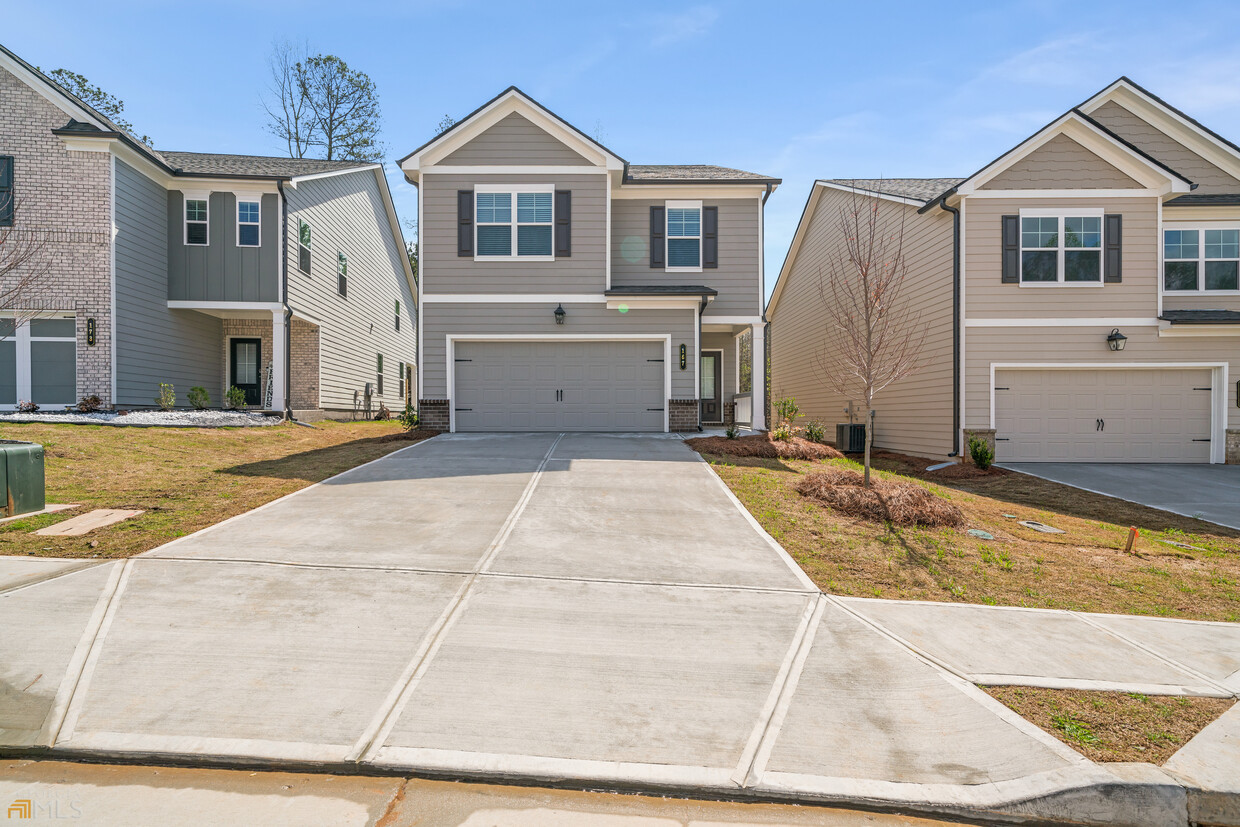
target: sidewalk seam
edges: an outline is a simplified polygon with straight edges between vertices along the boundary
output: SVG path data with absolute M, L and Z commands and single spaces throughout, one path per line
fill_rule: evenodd
M 5 596 L 64 577 L 117 561 L 108 559 L 92 560 L 84 560 L 82 565 L 50 573 L 35 579 L 27 581 L 5 588 L 0 588 L 0 596 Z

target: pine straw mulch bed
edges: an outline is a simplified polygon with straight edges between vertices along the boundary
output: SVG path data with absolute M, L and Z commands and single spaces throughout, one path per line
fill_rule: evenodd
M 824 469 L 804 475 L 794 485 L 799 493 L 828 507 L 843 515 L 902 526 L 947 527 L 959 528 L 965 524 L 965 517 L 960 508 L 916 484 L 897 481 L 872 475 L 870 487 L 865 489 L 863 473 L 839 466 L 830 466 Z
M 716 436 L 691 438 L 684 442 L 698 452 L 740 457 L 750 457 L 776 459 L 792 459 L 809 461 L 842 457 L 843 454 L 831 446 L 814 442 L 795 436 L 786 441 L 773 439 L 768 433 L 764 433 L 731 439 Z
M 1148 762 L 1160 765 L 1185 744 L 1232 706 L 1234 699 L 1167 696 L 1149 696 L 1133 693 L 1049 689 L 1018 686 L 988 687 L 982 689 L 1025 718 L 1092 760 L 1099 762 Z

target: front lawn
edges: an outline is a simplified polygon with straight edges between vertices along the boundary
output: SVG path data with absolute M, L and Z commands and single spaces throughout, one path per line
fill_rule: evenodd
M 20 519 L 0 525 L 0 554 L 63 557 L 127 557 L 183 536 L 408 445 L 430 433 L 404 434 L 395 422 L 321 422 L 312 429 L 287 423 L 273 427 L 208 429 L 147 428 L 46 424 L 0 425 L 0 438 L 38 442 L 45 447 L 46 491 L 48 503 L 82 503 L 82 508 Z M 79 537 L 50 537 L 31 534 L 35 530 L 95 508 L 142 509 L 145 514 Z
M 928 460 L 881 452 L 873 463 L 881 475 L 926 486 L 964 511 L 965 525 L 959 528 L 904 528 L 842 516 L 796 492 L 794 485 L 801 477 L 830 463 L 856 469 L 859 465 L 845 458 L 815 462 L 792 460 L 732 457 L 706 453 L 702 454 L 766 530 L 787 549 L 819 587 L 830 593 L 883 598 L 962 602 L 1240 622 L 1240 532 L 1001 469 L 972 479 L 965 468 L 964 478 L 927 482 Z M 1033 520 L 1065 530 L 1063 534 L 1045 534 L 1016 524 L 1021 520 Z M 1131 525 L 1141 530 L 1131 554 L 1122 550 Z M 994 537 L 989 541 L 967 533 L 978 528 Z

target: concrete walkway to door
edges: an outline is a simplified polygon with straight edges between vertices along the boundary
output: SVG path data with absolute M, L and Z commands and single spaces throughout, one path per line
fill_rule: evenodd
M 1240 530 L 1240 466 L 1214 464 L 1104 463 L 1021 462 L 1000 464 L 1005 468 L 1082 489 Z
M 824 596 L 678 435 L 515 434 L 438 436 L 131 560 L 96 565 L 0 591 L 0 625 L 23 633 L 0 637 L 0 747 L 73 757 L 220 762 L 347 772 L 359 769 L 717 796 L 863 804 L 976 817 L 1088 818 L 1161 825 L 1183 820 L 1186 782 L 1150 765 L 1097 766 L 989 698 L 972 681 L 1037 668 L 1082 680 L 1137 677 L 1190 694 L 1226 694 L 1230 624 L 1193 626 L 1200 668 L 1183 666 L 1154 651 L 1171 632 L 1161 627 L 1107 634 L 1084 622 L 1072 633 L 1057 613 L 914 618 L 884 603 Z M 1089 664 L 1045 655 L 1036 640 L 1061 651 L 1063 636 L 1088 632 Z M 950 636 L 916 638 L 925 625 L 966 630 L 979 644 L 963 648 Z M 1228 744 L 1233 719 L 1211 742 Z

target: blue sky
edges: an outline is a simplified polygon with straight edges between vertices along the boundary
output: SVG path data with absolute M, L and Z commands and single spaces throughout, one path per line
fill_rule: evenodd
M 812 181 L 821 177 L 942 177 L 968 174 L 1124 73 L 1221 133 L 1240 143 L 1240 2 L 1136 2 L 756 3 L 752 2 L 620 3 L 369 2 L 365 0 L 167 3 L 132 0 L 123 4 L 1 1 L 4 44 L 34 64 L 77 71 L 125 100 L 127 117 L 164 149 L 279 155 L 282 147 L 266 130 L 261 98 L 268 84 L 267 57 L 276 40 L 306 41 L 314 51 L 335 53 L 377 81 L 390 162 L 427 140 L 444 114 L 462 116 L 513 83 L 633 163 L 713 163 L 756 171 L 785 179 L 767 206 L 767 289 L 772 286 Z M 416 216 L 416 193 L 389 162 L 389 176 L 402 219 Z

